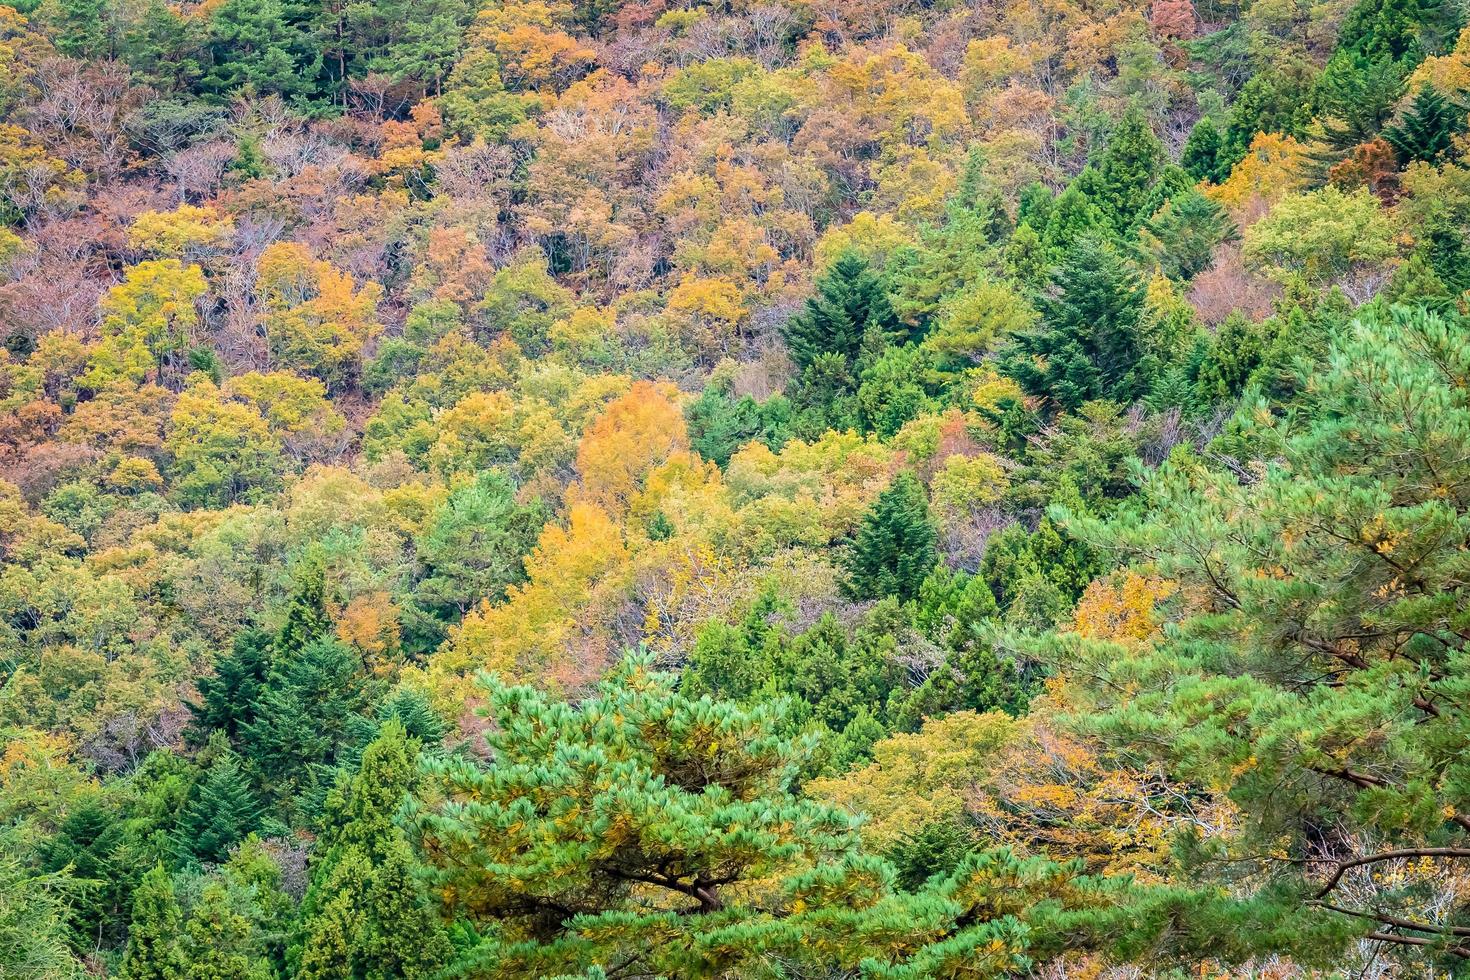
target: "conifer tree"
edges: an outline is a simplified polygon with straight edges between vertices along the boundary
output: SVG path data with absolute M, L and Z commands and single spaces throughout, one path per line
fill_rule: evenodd
M 1157 645 L 1125 654 L 1112 643 L 1060 639 L 1050 651 L 1079 676 L 1096 678 L 1077 707 L 1107 742 L 1145 753 L 1180 778 L 1226 792 L 1242 823 L 1236 832 L 1207 841 L 1185 834 L 1187 868 L 1208 882 L 1259 883 L 1248 902 L 1295 915 L 1304 929 L 1334 930 L 1421 950 L 1448 963 L 1464 962 L 1470 922 L 1465 909 L 1438 907 L 1434 883 L 1462 873 L 1470 854 L 1470 791 L 1463 747 L 1470 742 L 1470 712 L 1466 711 L 1465 556 L 1470 532 L 1470 402 L 1462 379 L 1470 375 L 1470 331 L 1463 320 L 1401 307 L 1369 311 L 1336 337 L 1325 365 L 1304 367 L 1305 410 L 1278 419 L 1260 398 L 1245 404 L 1237 421 L 1258 456 L 1226 469 L 1180 455 L 1146 481 L 1146 508 L 1108 522 L 1073 516 L 1073 532 L 1199 594 Z M 1248 925 L 1222 921 L 1221 943 L 1232 943 Z
M 191 910 L 183 932 L 185 967 L 184 975 L 191 980 L 272 980 L 273 974 L 249 919 L 232 906 L 229 894 L 221 881 L 212 881 L 204 887 L 199 899 Z
M 1042 301 L 1044 328 L 1017 337 L 1014 351 L 1003 361 L 1003 368 L 1026 392 L 1064 410 L 1075 410 L 1084 402 L 1105 397 L 1127 403 L 1144 392 L 1148 381 L 1138 369 L 1141 357 L 1138 330 L 1146 288 L 1109 243 L 1093 238 L 1079 243 L 1054 275 L 1056 293 Z
M 1143 113 L 1137 106 L 1131 106 L 1109 136 L 1103 150 L 1078 179 L 1081 188 L 1101 211 L 1113 229 L 1120 234 L 1127 233 L 1150 216 L 1145 209 L 1149 194 L 1165 163 L 1163 147 Z
M 1141 243 L 1150 252 L 1164 274 L 1172 279 L 1188 280 L 1207 269 L 1213 261 L 1215 249 L 1221 244 L 1239 239 L 1238 229 L 1219 204 L 1195 190 L 1188 190 L 1171 200 L 1145 223 L 1140 234 Z
M 1454 137 L 1465 131 L 1467 110 L 1464 106 L 1456 105 L 1432 87 L 1425 86 L 1420 89 L 1401 122 L 1384 130 L 1383 137 L 1395 150 L 1403 163 L 1417 161 L 1434 162 L 1452 147 Z
M 216 754 L 182 816 L 180 825 L 181 843 L 202 861 L 216 863 L 224 861 L 233 847 L 255 829 L 261 808 L 237 755 L 219 740 L 212 740 L 211 748 Z
M 242 727 L 253 719 L 255 707 L 272 662 L 273 641 L 269 634 L 254 628 L 248 628 L 236 635 L 231 653 L 217 660 L 214 675 L 199 678 L 195 683 L 200 695 L 199 703 L 188 702 L 192 717 L 189 734 L 192 740 L 203 742 L 214 732 L 222 733 L 231 740 L 238 738 Z
M 1112 899 L 1069 867 L 999 852 L 972 856 L 916 896 L 894 891 L 892 867 L 861 852 L 854 819 L 842 811 L 792 794 L 791 779 L 811 744 L 780 738 L 780 715 L 769 706 L 750 708 L 677 694 L 673 677 L 652 672 L 648 657 L 630 657 L 588 697 L 575 704 L 553 701 L 540 691 L 482 679 L 489 695 L 491 766 L 467 756 L 437 759 L 428 768 L 439 788 L 412 811 L 420 851 L 432 867 L 433 888 L 478 930 L 479 943 L 462 951 L 455 972 L 505 978 L 597 975 L 610 963 L 626 975 L 698 977 L 768 975 L 774 963 L 783 975 L 867 975 L 890 978 L 997 978 L 1024 967 L 1028 943 L 1080 942 L 1083 932 L 1130 929 Z
M 332 634 L 332 622 L 326 608 L 325 568 L 319 554 L 312 552 L 307 554 L 293 572 L 293 590 L 285 619 L 276 636 L 275 644 L 278 656 L 286 656 L 303 649 L 312 642 Z
M 302 904 L 301 930 L 288 957 L 298 965 L 297 980 L 331 980 L 340 976 L 411 979 L 431 976 L 442 967 L 449 953 L 447 937 L 416 875 L 412 852 L 394 819 L 418 776 L 419 743 L 410 739 L 398 720 L 388 720 L 364 754 L 354 777 L 343 780 L 328 796 L 319 860 L 312 869 L 312 880 Z
M 788 320 L 782 329 L 793 359 L 800 369 L 806 369 L 823 354 L 839 354 L 851 369 L 865 349 L 879 350 L 899 332 L 900 326 L 883 286 L 859 254 L 849 251 L 839 256 L 817 281 L 816 294 L 808 299 L 803 310 Z
M 127 944 L 119 974 L 120 980 L 188 980 L 187 964 L 181 941 L 183 918 L 170 876 L 160 863 L 143 875 L 135 894 Z
M 1210 116 L 1203 116 L 1192 129 L 1181 151 L 1180 166 L 1196 181 L 1206 180 L 1220 184 L 1228 176 L 1228 172 L 1221 173 L 1220 159 L 1223 141 L 1219 128 Z
M 278 801 L 326 786 L 331 768 L 348 739 L 352 721 L 363 705 L 363 668 L 356 654 L 334 639 L 320 639 L 282 657 L 268 676 L 254 719 L 242 729 L 242 751 L 258 773 L 266 791 Z
M 923 487 L 912 473 L 904 471 L 879 496 L 864 518 L 846 561 L 847 579 L 844 587 L 854 597 L 866 599 L 892 595 L 904 602 L 917 596 L 920 587 L 937 562 L 936 533 L 929 514 L 927 498 Z

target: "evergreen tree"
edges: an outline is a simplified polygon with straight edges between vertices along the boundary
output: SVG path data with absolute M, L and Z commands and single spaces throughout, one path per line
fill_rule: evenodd
M 204 742 L 212 732 L 220 732 L 233 741 L 238 737 L 243 726 L 253 720 L 257 703 L 272 662 L 274 643 L 269 634 L 254 628 L 248 628 L 236 635 L 232 652 L 216 662 L 214 675 L 201 677 L 194 683 L 200 694 L 199 702 L 186 702 L 192 716 L 189 735 L 195 742 Z
M 419 746 L 396 720 L 389 720 L 363 755 L 355 776 L 342 780 L 326 799 L 324 829 L 310 886 L 302 904 L 301 930 L 290 954 L 298 980 L 331 980 L 342 976 L 407 980 L 431 976 L 442 967 L 450 952 L 446 935 L 415 873 L 413 856 L 394 818 L 417 779 Z
M 1465 777 L 1467 654 L 1462 636 L 1465 551 L 1470 534 L 1470 398 L 1461 379 L 1470 376 L 1470 331 L 1464 321 L 1413 309 L 1365 310 L 1356 322 L 1336 334 L 1326 363 L 1303 366 L 1301 411 L 1277 418 L 1260 398 L 1243 405 L 1237 425 L 1251 431 L 1254 454 L 1225 469 L 1183 453 L 1149 477 L 1143 493 L 1147 508 L 1119 514 L 1111 523 L 1073 516 L 1068 525 L 1088 539 L 1200 596 L 1158 642 L 1125 654 L 1112 642 L 1058 640 L 1044 656 L 1092 679 L 1078 708 L 1110 744 L 1125 745 L 1194 784 L 1220 786 L 1238 812 L 1241 826 L 1225 838 L 1184 837 L 1186 866 L 1209 882 L 1254 888 L 1247 901 L 1316 929 L 1341 931 L 1393 944 L 1422 935 L 1436 937 L 1433 959 L 1463 960 L 1444 950 L 1470 931 L 1467 909 L 1439 906 L 1435 889 L 1398 881 L 1404 860 L 1416 862 L 1415 881 L 1432 882 L 1461 872 L 1470 851 L 1470 786 Z M 1221 922 L 1221 944 L 1233 943 L 1251 924 Z
M 1148 218 L 1151 212 L 1144 210 L 1151 190 L 1165 163 L 1162 143 L 1154 133 L 1142 111 L 1136 105 L 1129 108 L 1110 135 L 1103 149 L 1077 180 L 1091 202 L 1098 207 L 1113 229 L 1120 234 L 1126 234 Z
M 1197 191 L 1189 190 L 1171 200 L 1145 223 L 1140 236 L 1143 246 L 1150 252 L 1164 274 L 1173 279 L 1187 281 L 1210 267 L 1218 245 L 1239 239 L 1238 229 L 1220 205 Z
M 259 95 L 278 94 L 289 101 L 304 103 L 321 93 L 317 80 L 322 67 L 321 55 L 301 11 L 278 0 L 226 0 L 212 12 L 209 28 L 211 64 L 202 82 L 204 89 L 224 99 L 245 88 Z
M 1457 105 L 1428 85 L 1421 87 L 1400 123 L 1385 128 L 1383 137 L 1395 150 L 1403 163 L 1417 161 L 1434 162 L 1453 146 L 1454 137 L 1466 131 L 1467 108 Z
M 1404 65 L 1389 58 L 1370 59 L 1344 51 L 1333 57 L 1315 84 L 1313 100 L 1323 124 L 1323 138 L 1338 159 L 1345 150 L 1373 139 L 1392 116 L 1404 90 Z
M 912 473 L 904 471 L 882 492 L 864 517 L 846 560 L 846 589 L 853 597 L 868 599 L 892 595 L 905 602 L 915 597 L 924 581 L 937 562 L 936 533 L 930 517 L 924 488 Z
M 184 975 L 191 980 L 272 980 L 273 973 L 251 921 L 233 906 L 225 885 L 212 880 L 205 887 L 190 913 L 183 932 L 185 968 Z
M 440 787 L 412 812 L 421 852 L 431 864 L 435 891 L 448 897 L 478 933 L 479 943 L 461 950 L 457 970 L 495 977 L 597 976 L 608 963 L 631 975 L 688 977 L 765 975 L 778 963 L 782 975 L 856 975 L 862 968 L 881 976 L 943 978 L 998 976 L 1024 968 L 1024 950 L 1032 940 L 1082 942 L 1082 929 L 1127 928 L 1121 915 L 1101 912 L 1084 926 L 1071 912 L 1031 920 L 1029 909 L 1102 909 L 1108 900 L 1073 869 L 1000 852 L 969 857 L 949 876 L 915 897 L 894 891 L 891 866 L 861 853 L 854 820 L 840 810 L 795 796 L 788 786 L 808 744 L 778 737 L 779 715 L 768 707 L 749 709 L 678 694 L 672 677 L 651 672 L 647 658 L 631 658 L 577 704 L 558 703 L 531 687 L 508 687 L 489 677 L 491 768 L 465 757 L 438 759 L 429 768 Z
M 346 742 L 354 719 L 363 704 L 363 672 L 359 658 L 348 648 L 330 638 L 308 643 L 304 648 L 282 657 L 270 672 L 260 698 L 255 719 L 242 728 L 242 748 L 269 795 L 281 802 L 325 787 L 331 770 Z M 310 805 L 310 800 L 296 800 L 293 806 Z
M 1014 349 L 1003 362 L 1003 369 L 1030 395 L 1046 399 L 1053 407 L 1074 411 L 1087 401 L 1106 398 L 1128 403 L 1145 391 L 1148 380 L 1140 374 L 1139 322 L 1146 289 L 1112 246 L 1095 238 L 1080 242 L 1054 276 L 1056 294 L 1043 300 L 1043 329 L 1016 337 Z
M 181 844 L 202 861 L 216 863 L 225 861 L 231 849 L 255 829 L 261 808 L 237 755 L 224 744 L 212 740 L 211 749 L 216 755 L 197 787 L 180 822 Z
M 1111 235 L 1114 229 L 1108 216 L 1091 198 L 1086 188 L 1097 181 L 1092 175 L 1085 171 L 1057 197 L 1041 239 L 1050 253 L 1048 265 L 1064 260 L 1073 249 L 1088 241 Z
M 1406 62 L 1411 67 L 1437 46 L 1454 22 L 1455 14 L 1452 5 L 1435 0 L 1359 0 L 1344 20 L 1338 34 L 1338 50 L 1358 55 L 1371 60 L 1388 59 Z
M 1228 171 L 1221 173 L 1221 152 L 1223 143 L 1220 131 L 1211 116 L 1204 116 L 1193 127 L 1182 149 L 1180 165 L 1196 181 L 1206 180 L 1220 184 L 1229 176 Z
M 838 354 L 851 369 L 865 350 L 878 351 L 898 335 L 900 326 L 882 284 L 857 252 L 842 253 L 817 281 L 816 294 L 808 299 L 803 310 L 788 320 L 782 330 L 794 361 L 801 370 L 809 367 L 823 354 Z
M 480 473 L 472 483 L 454 489 L 430 520 L 424 532 L 416 541 L 418 554 L 425 567 L 425 576 L 415 590 L 415 601 L 445 620 L 456 622 L 481 600 L 500 601 L 508 587 L 525 579 L 524 558 L 535 545 L 538 534 L 550 515 L 538 499 L 528 504 L 518 504 L 512 484 L 500 471 L 490 470 Z
M 169 874 L 159 863 L 144 875 L 135 893 L 127 944 L 119 974 L 120 980 L 189 980 L 190 976 L 182 944 L 183 917 Z
M 310 644 L 332 634 L 332 620 L 326 608 L 325 566 L 319 553 L 311 550 L 293 571 L 292 595 L 285 619 L 276 636 L 275 645 L 278 657 L 285 657 L 303 649 Z

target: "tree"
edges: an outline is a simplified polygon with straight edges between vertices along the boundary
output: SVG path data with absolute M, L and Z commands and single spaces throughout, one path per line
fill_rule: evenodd
M 1086 401 L 1107 398 L 1128 403 L 1146 390 L 1138 332 L 1146 288 L 1111 245 L 1096 239 L 1080 241 L 1054 275 L 1055 293 L 1042 301 L 1043 326 L 1035 332 L 1017 335 L 1012 352 L 1002 361 L 1004 371 L 1028 393 L 1064 410 L 1076 410 Z
M 205 885 L 184 926 L 183 937 L 185 966 L 183 974 L 191 980 L 272 980 L 274 974 L 255 933 L 254 924 L 234 906 L 224 883 L 211 881 Z
M 280 0 L 227 0 L 213 11 L 209 23 L 211 65 L 202 82 L 204 89 L 225 100 L 243 88 L 260 95 L 276 94 L 294 102 L 307 102 L 319 93 L 317 77 L 321 69 L 321 56 L 306 27 L 295 16 L 295 4 L 290 9 Z
M 78 886 L 67 873 L 39 874 L 29 863 L 16 831 L 8 828 L 0 837 L 0 975 L 17 980 L 82 980 L 87 972 L 72 950 L 67 922 L 69 904 Z
M 1383 138 L 1394 148 L 1403 164 L 1415 161 L 1434 162 L 1451 148 L 1454 138 L 1465 131 L 1467 110 L 1462 106 L 1456 105 L 1431 86 L 1423 86 L 1418 92 L 1401 121 L 1384 129 Z
M 202 861 L 219 864 L 227 858 L 232 848 L 255 829 L 261 808 L 237 755 L 221 740 L 210 743 L 214 756 L 180 820 L 180 843 Z
M 194 739 L 201 743 L 208 740 L 210 733 L 219 731 L 232 741 L 237 738 L 244 724 L 253 719 L 255 707 L 272 661 L 273 641 L 269 635 L 257 629 L 247 629 L 236 635 L 231 652 L 216 661 L 214 675 L 199 677 L 194 683 L 200 695 L 198 702 L 187 702 L 192 715 L 191 732 Z
M 881 493 L 864 518 L 845 562 L 847 574 L 845 589 L 853 596 L 866 599 L 892 595 L 904 601 L 914 598 L 924 580 L 937 562 L 936 537 L 923 487 L 912 473 L 905 471 L 897 476 L 889 487 Z
M 1180 166 L 1196 181 L 1208 181 L 1219 183 L 1228 177 L 1228 167 L 1222 168 L 1220 159 L 1223 142 L 1219 128 L 1209 115 L 1201 118 L 1191 130 L 1181 151 Z
M 267 793 L 276 800 L 292 801 L 294 805 L 312 805 L 310 794 L 325 788 L 330 770 L 347 739 L 351 720 L 362 706 L 362 666 L 356 654 L 332 638 L 310 640 L 300 648 L 282 652 L 264 683 L 254 720 L 242 727 L 242 751 L 258 773 Z
M 1078 179 L 1078 184 L 1118 233 L 1128 233 L 1149 217 L 1144 206 L 1165 162 L 1162 143 L 1154 133 L 1141 109 L 1133 105 L 1125 113 L 1109 137 L 1103 150 Z
M 406 839 L 394 818 L 418 779 L 419 746 L 396 720 L 389 720 L 364 752 L 355 776 L 342 779 L 326 800 L 323 842 L 302 907 L 301 930 L 290 956 L 299 966 L 294 975 L 304 980 L 332 980 L 343 976 L 411 980 L 433 976 L 448 958 L 450 943 L 415 871 L 416 865 Z
M 143 876 L 135 894 L 127 944 L 119 974 L 122 980 L 184 980 L 189 976 L 184 951 L 181 943 L 183 918 L 169 874 L 161 864 L 157 864 Z
M 315 259 L 304 246 L 291 242 L 275 242 L 261 253 L 258 268 L 257 291 L 265 311 L 263 322 L 273 352 L 288 364 L 319 376 L 331 390 L 354 387 L 360 375 L 364 349 L 382 330 L 377 320 L 377 306 L 384 292 L 376 281 L 358 285 L 354 277 L 324 260 Z
M 1287 198 L 1246 232 L 1241 254 L 1258 268 L 1303 275 L 1310 283 L 1321 284 L 1382 263 L 1397 253 L 1393 230 L 1379 200 L 1364 189 L 1346 195 L 1336 187 L 1328 186 L 1312 192 Z
M 1188 280 L 1209 268 L 1214 260 L 1215 249 L 1222 244 L 1238 240 L 1240 232 L 1221 206 L 1197 191 L 1190 190 L 1173 198 L 1143 224 L 1140 234 L 1141 242 L 1151 253 L 1165 275 L 1178 280 Z
M 1467 655 L 1458 625 L 1464 590 L 1460 572 L 1467 531 L 1470 402 L 1459 380 L 1469 369 L 1466 325 L 1419 309 L 1365 310 L 1336 340 L 1324 367 L 1313 369 L 1304 410 L 1277 420 L 1256 400 L 1240 414 L 1261 462 L 1226 471 L 1184 454 L 1145 482 L 1143 512 L 1107 523 L 1074 518 L 1075 530 L 1153 575 L 1177 582 L 1179 595 L 1196 595 L 1160 641 L 1124 652 L 1118 641 L 1061 640 L 1056 648 L 1078 677 L 1095 678 L 1078 710 L 1092 716 L 1085 726 L 1110 743 L 1164 763 L 1179 779 L 1219 789 L 1240 811 L 1240 832 L 1221 836 L 1184 835 L 1193 872 L 1209 882 L 1226 867 L 1232 882 L 1261 882 L 1251 901 L 1315 924 L 1451 960 L 1463 959 L 1464 909 L 1441 913 L 1435 888 L 1460 873 L 1470 854 L 1470 808 L 1461 747 L 1470 735 L 1470 720 L 1460 700 Z
M 205 375 L 195 374 L 177 399 L 170 417 L 165 446 L 172 458 L 173 491 L 185 506 L 221 506 L 241 500 L 254 499 L 277 486 L 285 465 L 280 444 L 257 409 L 229 399 Z
M 803 310 L 788 320 L 782 329 L 792 357 L 799 369 L 808 369 L 822 354 L 837 354 L 852 368 L 865 350 L 879 350 L 898 334 L 900 326 L 881 283 L 858 254 L 848 251 L 841 254 L 816 282 L 816 295 L 807 299 Z
M 525 580 L 523 561 L 549 515 L 538 499 L 527 506 L 516 503 L 513 487 L 503 474 L 492 470 L 481 473 L 473 482 L 452 491 L 433 516 L 416 543 L 419 557 L 425 566 L 425 574 L 415 591 L 416 600 L 445 619 L 458 619 L 481 600 L 500 601 L 509 586 Z
M 1069 868 L 998 852 L 971 858 L 931 890 L 916 896 L 893 892 L 891 868 L 861 852 L 853 820 L 841 810 L 798 797 L 787 787 L 805 746 L 775 735 L 780 717 L 769 707 L 750 708 L 677 694 L 673 678 L 650 671 L 647 658 L 630 657 L 587 698 L 574 705 L 488 678 L 492 768 L 463 757 L 434 760 L 427 768 L 439 788 L 411 810 L 419 849 L 431 866 L 434 892 L 482 931 L 478 944 L 461 952 L 456 968 L 505 977 L 584 975 L 607 964 L 650 975 L 708 977 L 763 971 L 779 961 L 784 971 L 865 971 L 880 977 L 997 977 L 1021 967 L 1023 947 L 1106 902 Z M 1054 920 L 1021 924 L 1034 907 L 1055 910 Z
M 102 341 L 92 356 L 88 371 L 80 382 L 96 391 L 125 379 L 137 383 L 162 379 L 167 369 L 174 378 L 181 377 L 179 354 L 191 348 L 202 325 L 197 305 L 208 290 L 202 271 L 195 265 L 185 266 L 176 259 L 143 262 L 128 269 L 123 283 L 112 288 L 100 303 Z

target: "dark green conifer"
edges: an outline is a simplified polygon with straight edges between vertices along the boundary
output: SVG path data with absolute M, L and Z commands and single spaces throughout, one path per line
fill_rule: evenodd
M 855 597 L 865 599 L 895 596 L 904 601 L 915 598 L 923 582 L 937 562 L 936 532 L 929 514 L 927 498 L 923 487 L 912 473 L 904 471 L 884 490 L 864 517 L 856 538 L 848 550 L 845 589 Z
M 802 370 L 809 367 L 823 354 L 840 355 L 850 368 L 866 349 L 881 348 L 899 333 L 900 326 L 883 286 L 860 255 L 849 250 L 842 254 L 817 281 L 816 294 L 808 299 L 803 310 L 788 320 L 782 329 L 793 359 Z
M 1384 138 L 1395 150 L 1403 163 L 1417 161 L 1434 162 L 1453 146 L 1453 138 L 1466 130 L 1467 107 L 1455 104 L 1428 85 L 1420 88 L 1411 105 L 1400 122 L 1384 129 Z

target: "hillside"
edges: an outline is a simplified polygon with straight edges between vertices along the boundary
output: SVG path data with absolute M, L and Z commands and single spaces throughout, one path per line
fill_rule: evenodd
M 408 978 L 1442 977 L 1470 964 L 1470 36 L 1464 5 L 1430 0 L 724 0 L 31 0 L 0 10 L 0 979 L 381 980 Z

